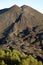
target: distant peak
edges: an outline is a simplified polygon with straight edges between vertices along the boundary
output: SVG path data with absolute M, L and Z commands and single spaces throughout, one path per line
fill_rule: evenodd
M 13 7 L 20 7 L 18 5 L 14 5 Z
M 19 8 L 19 6 L 15 5 L 14 5 L 10 8 Z
M 27 5 L 23 5 L 23 6 L 20 7 L 22 8 L 30 7 Z

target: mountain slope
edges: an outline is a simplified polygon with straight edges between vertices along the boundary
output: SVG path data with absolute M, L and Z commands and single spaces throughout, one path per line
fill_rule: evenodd
M 34 56 L 38 56 L 42 58 L 43 56 L 43 51 L 42 53 L 43 49 L 43 14 L 40 13 L 32 8 L 28 6 L 24 5 L 20 7 L 19 7 L 16 5 L 12 6 L 11 8 L 2 10 L 1 12 L 0 10 L 0 50 L 2 47 L 2 49 L 6 48 L 15 49 L 21 50 L 23 52 L 27 54 L 32 54 Z

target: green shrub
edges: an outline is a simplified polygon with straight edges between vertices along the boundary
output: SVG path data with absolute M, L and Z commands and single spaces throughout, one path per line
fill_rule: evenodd
M 5 54 L 4 50 L 0 50 L 0 58 L 4 58 Z
M 5 64 L 4 60 L 2 60 L 1 62 L 0 60 L 0 65 L 8 65 L 6 64 Z
M 32 55 L 26 55 L 23 53 L 16 50 L 12 50 L 12 51 L 8 49 L 4 49 L 6 50 L 0 50 L 0 65 L 43 65 L 43 63 L 40 61 L 39 61 L 31 56 Z

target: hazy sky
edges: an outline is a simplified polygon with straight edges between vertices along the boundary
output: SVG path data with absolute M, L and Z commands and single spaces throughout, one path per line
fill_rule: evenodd
M 16 4 L 16 5 L 20 6 L 24 5 L 28 5 L 41 12 L 42 14 L 43 12 L 43 0 L 0 0 L 0 9 L 7 8 L 8 8 Z

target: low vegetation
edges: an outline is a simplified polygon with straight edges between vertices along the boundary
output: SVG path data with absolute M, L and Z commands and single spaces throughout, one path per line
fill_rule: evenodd
M 31 56 L 32 55 L 27 56 L 29 55 L 26 55 L 20 51 L 20 52 L 16 50 L 12 50 L 12 51 L 8 49 L 4 50 L 6 49 L 2 50 L 0 50 L 0 65 L 35 65 L 33 64 L 38 65 L 43 65 L 43 63 L 40 61 L 39 61 Z

